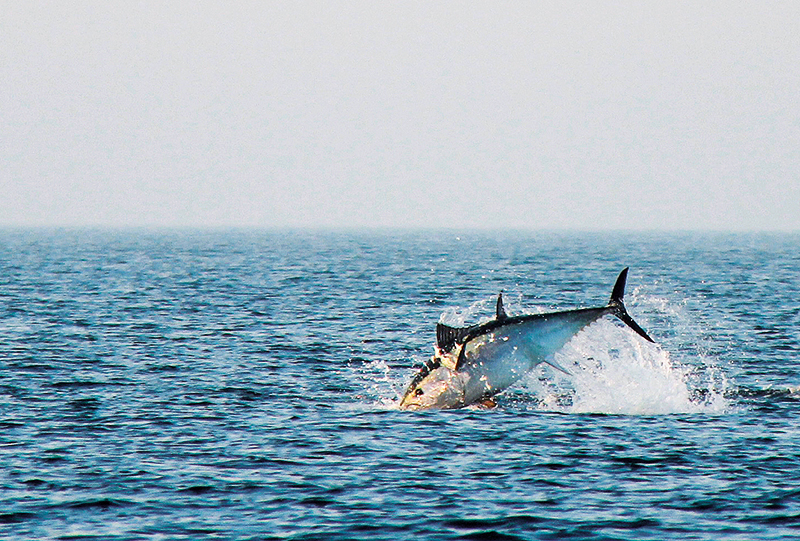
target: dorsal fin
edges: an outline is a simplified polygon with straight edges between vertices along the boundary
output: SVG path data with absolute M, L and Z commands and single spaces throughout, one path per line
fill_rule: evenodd
M 454 328 L 438 322 L 436 329 L 437 339 L 437 345 L 440 350 L 445 353 L 452 351 L 456 344 L 462 342 L 464 338 L 468 335 L 472 328 Z
M 502 292 L 499 292 L 496 307 L 496 320 L 501 321 L 508 317 L 504 309 L 503 303 Z

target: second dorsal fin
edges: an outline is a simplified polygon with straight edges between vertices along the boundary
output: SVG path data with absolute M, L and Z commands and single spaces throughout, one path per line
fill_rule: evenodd
M 508 317 L 505 311 L 503 303 L 502 293 L 501 291 L 498 295 L 496 306 L 496 319 L 500 321 L 505 319 Z

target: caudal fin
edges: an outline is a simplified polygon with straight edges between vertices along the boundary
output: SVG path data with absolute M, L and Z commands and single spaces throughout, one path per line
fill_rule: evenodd
M 611 298 L 609 302 L 609 307 L 613 309 L 613 314 L 627 325 L 643 338 L 650 342 L 655 342 L 633 319 L 626 311 L 623 301 L 625 287 L 629 268 L 627 267 L 621 271 L 613 288 Z

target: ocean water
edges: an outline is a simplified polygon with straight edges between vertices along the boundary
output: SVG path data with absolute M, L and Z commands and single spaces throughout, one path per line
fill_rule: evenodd
M 7 230 L 0 232 L 0 539 L 521 539 L 797 539 L 800 530 L 800 234 L 543 233 Z M 498 398 L 497 408 L 423 412 L 398 411 L 398 395 L 432 350 L 436 322 L 470 324 L 490 317 L 497 292 L 503 290 L 509 314 L 604 305 L 619 270 L 631 266 L 625 305 L 658 344 L 650 345 L 609 317 L 584 330 L 558 354 L 571 378 L 543 366 Z

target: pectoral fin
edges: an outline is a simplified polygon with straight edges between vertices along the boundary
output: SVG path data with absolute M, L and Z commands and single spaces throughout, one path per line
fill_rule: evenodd
M 543 357 L 541 353 L 534 350 L 531 346 L 526 346 L 524 350 L 528 357 L 533 360 L 537 364 L 543 362 L 560 371 L 566 374 L 571 376 L 573 374 L 570 372 L 555 361 L 552 357 L 552 355 L 548 355 L 547 357 Z
M 550 359 L 551 360 L 545 360 L 544 362 L 554 368 L 568 375 L 572 376 L 572 373 L 560 365 L 554 360 Z

